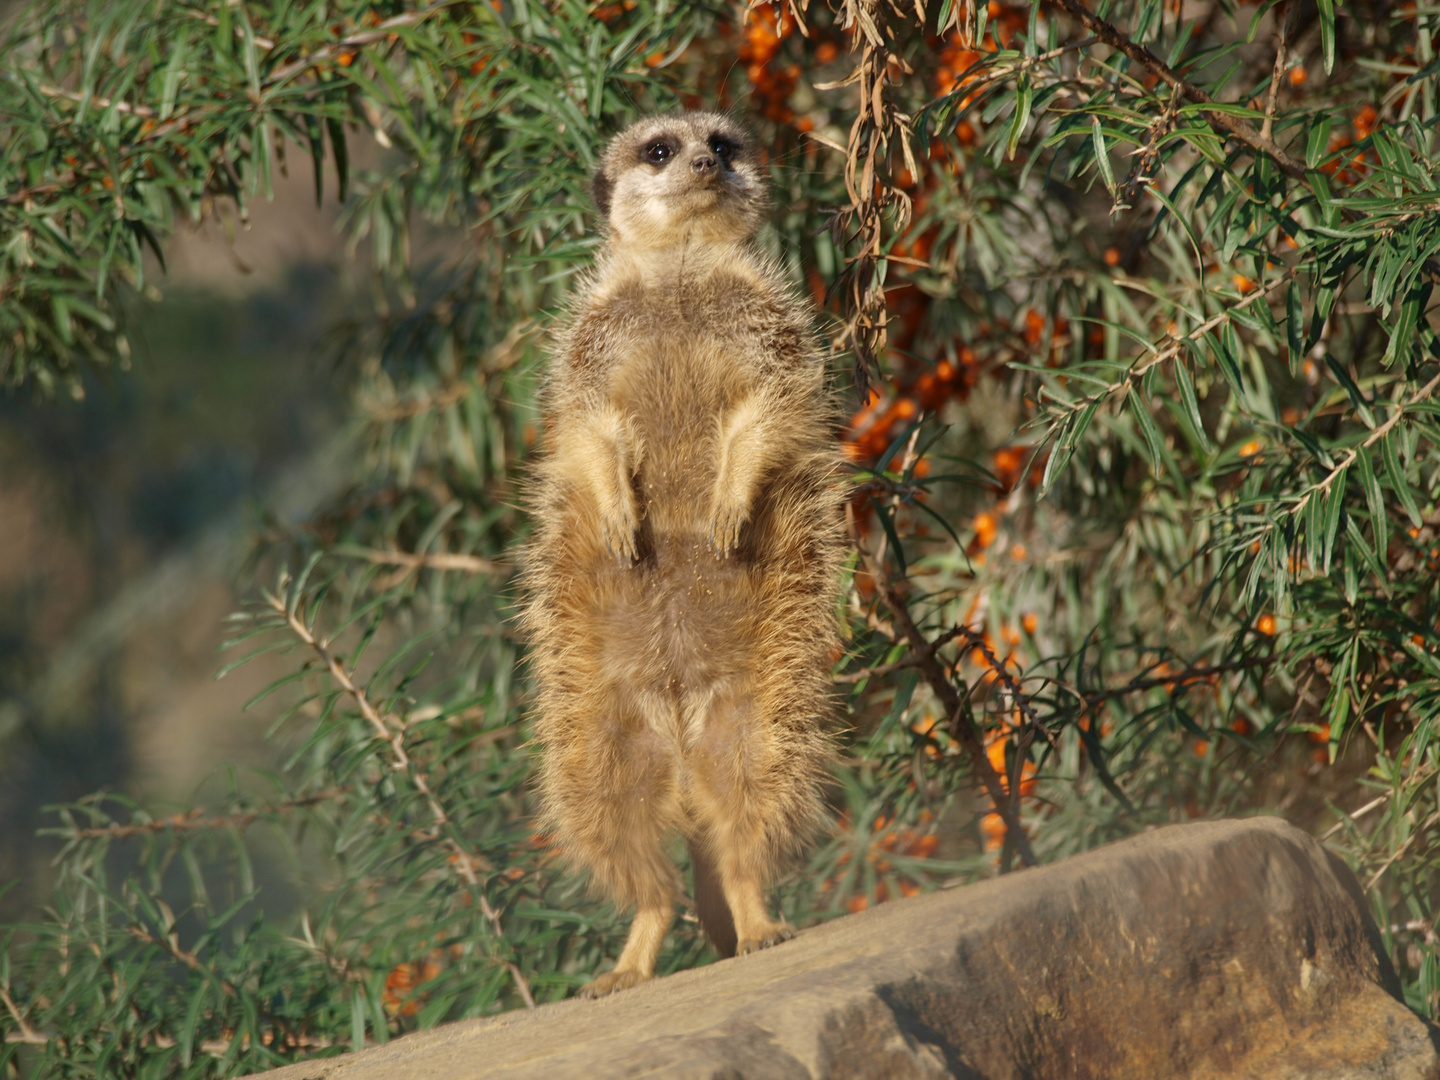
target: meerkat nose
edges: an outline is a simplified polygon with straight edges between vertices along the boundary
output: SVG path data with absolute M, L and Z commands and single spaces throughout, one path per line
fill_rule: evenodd
M 692 158 L 691 165 L 692 170 L 697 174 L 703 176 L 715 171 L 717 164 L 715 157 L 708 154 L 701 154 Z

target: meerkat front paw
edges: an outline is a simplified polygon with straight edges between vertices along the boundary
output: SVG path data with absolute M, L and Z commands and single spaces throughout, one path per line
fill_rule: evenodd
M 615 970 L 600 975 L 580 989 L 578 996 L 585 999 L 599 998 L 621 990 L 630 988 L 654 977 L 637 970 Z
M 728 555 L 738 548 L 741 530 L 748 520 L 748 507 L 739 503 L 727 503 L 717 499 L 712 514 L 709 539 L 711 547 L 721 556 Z
M 784 923 L 775 923 L 756 932 L 751 936 L 737 942 L 736 951 L 737 955 L 745 955 L 762 950 L 792 939 L 796 936 L 794 929 Z
M 634 507 L 621 505 L 602 514 L 602 534 L 607 551 L 627 566 L 636 561 L 638 551 L 637 538 L 639 528 L 639 519 Z

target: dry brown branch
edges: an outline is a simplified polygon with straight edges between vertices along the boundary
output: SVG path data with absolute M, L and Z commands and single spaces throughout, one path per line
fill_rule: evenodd
M 436 836 L 452 851 L 451 862 L 467 885 L 473 898 L 500 941 L 505 939 L 498 912 L 489 902 L 476 873 L 476 867 L 489 871 L 494 867 L 482 856 L 467 849 L 454 834 L 454 823 L 431 789 L 425 773 L 410 757 L 404 745 L 405 728 L 402 723 L 388 723 L 371 702 L 366 691 L 329 648 L 329 643 L 316 637 L 297 611 L 289 610 L 282 598 L 267 592 L 264 597 L 268 605 L 285 620 L 291 631 L 315 653 L 336 683 L 354 700 L 361 714 L 381 740 L 390 747 L 392 768 L 409 778 L 426 802 L 435 823 Z M 510 970 L 518 992 L 529 1008 L 535 1008 L 535 1003 L 526 978 L 515 963 L 503 961 Z
M 853 505 L 846 504 L 846 520 L 852 539 L 875 583 L 876 590 L 891 613 L 895 623 L 914 650 L 915 663 L 949 716 L 949 731 L 969 757 L 973 769 L 1007 828 L 1007 840 L 1013 843 L 1027 867 L 1038 863 L 1018 816 L 1019 787 L 1015 784 L 1013 794 L 1007 793 L 1001 778 L 989 760 L 984 744 L 970 711 L 968 697 L 962 697 L 949 679 L 932 643 L 914 621 L 903 598 L 899 594 L 882 566 L 877 565 L 859 539 Z

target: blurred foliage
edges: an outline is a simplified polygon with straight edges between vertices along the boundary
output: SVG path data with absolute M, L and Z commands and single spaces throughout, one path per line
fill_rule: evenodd
M 522 652 L 508 621 L 523 463 L 541 425 L 533 402 L 545 332 L 595 243 L 584 186 L 603 139 L 635 114 L 718 103 L 752 117 L 769 152 L 777 213 L 762 239 L 814 296 L 862 401 L 836 431 L 856 469 L 848 516 L 857 552 L 839 599 L 848 637 L 835 679 L 849 706 L 830 837 L 779 889 L 781 907 L 799 925 L 915 891 L 1060 857 L 1155 823 L 1269 810 L 1322 834 L 1359 872 L 1415 1008 L 1440 1016 L 1435 921 L 1440 613 L 1437 407 L 1436 9 L 1422 5 L 1117 1 L 1105 7 L 862 1 L 757 6 L 622 2 L 262 3 L 70 0 L 36 5 L 10 27 L 0 88 L 0 376 L 56 393 L 127 355 L 121 311 L 180 221 L 246 210 L 280 168 L 312 168 L 319 199 L 333 176 L 349 238 L 373 275 L 369 315 L 336 327 L 331 342 L 355 379 L 351 413 L 362 444 L 352 488 L 298 529 L 275 523 L 256 540 L 260 597 L 236 622 L 236 657 L 291 650 L 294 671 L 262 694 L 287 764 L 273 775 L 234 777 L 224 804 L 167 814 L 108 795 L 59 808 L 62 881 L 44 917 L 5 929 L 0 1060 L 25 1075 L 220 1076 L 383 1040 L 417 1027 L 562 997 L 616 952 L 626 921 L 558 869 L 528 820 Z M 302 902 L 292 915 L 257 891 L 253 863 L 287 859 Z M 662 971 L 709 956 L 688 916 L 669 938 Z

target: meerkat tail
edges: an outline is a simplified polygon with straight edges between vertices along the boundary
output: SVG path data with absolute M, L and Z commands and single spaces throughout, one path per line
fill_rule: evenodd
M 736 955 L 737 937 L 735 925 L 716 866 L 701 844 L 692 839 L 687 842 L 693 869 L 693 888 L 697 914 L 703 931 L 721 959 L 727 959 Z

